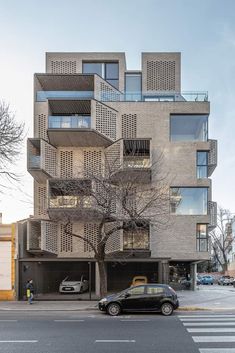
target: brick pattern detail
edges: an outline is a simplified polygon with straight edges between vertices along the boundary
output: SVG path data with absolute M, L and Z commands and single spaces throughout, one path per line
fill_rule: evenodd
M 117 113 L 112 110 L 97 102 L 96 103 L 96 130 L 98 131 L 107 137 L 113 140 L 117 139 L 116 138 L 116 127 Z
M 45 144 L 45 168 L 46 172 L 50 174 L 51 176 L 56 177 L 56 162 L 57 164 L 56 156 L 56 152 L 55 148 L 49 145 L 50 144 Z
M 84 150 L 84 176 L 87 177 L 91 177 L 94 175 L 101 175 L 102 173 L 102 151 L 96 150 Z
M 122 117 L 122 137 L 125 138 L 136 138 L 137 136 L 137 114 L 123 114 Z
M 175 76 L 176 62 L 171 60 L 167 61 L 147 61 L 147 90 L 164 91 L 170 91 L 175 90 L 176 85 L 175 84 L 176 77 Z
M 60 177 L 63 178 L 72 178 L 73 176 L 73 151 L 60 151 Z
M 41 248 L 41 226 L 39 222 L 29 222 L 28 224 L 27 239 L 27 250 L 40 250 Z
M 115 231 L 108 239 L 106 243 L 105 250 L 106 254 L 108 254 L 116 252 L 121 250 L 122 248 L 122 230 L 117 230 L 119 231 Z M 118 225 L 114 222 L 105 225 L 105 230 L 108 231 Z
M 98 237 L 99 225 L 97 224 L 91 223 L 87 223 L 85 224 L 84 225 L 84 238 L 89 240 L 96 248 L 97 245 L 97 241 Z M 92 252 L 93 250 L 91 246 L 85 241 L 84 242 L 84 252 Z
M 69 252 L 69 253 L 73 252 L 73 238 L 72 236 L 65 233 L 65 230 L 64 225 L 60 225 L 60 251 L 63 252 Z M 72 232 L 72 225 L 69 225 L 68 228 L 69 231 Z
M 103 82 L 100 82 L 100 100 L 103 101 L 119 101 L 120 99 L 120 94 L 113 88 Z
M 76 65 L 76 61 L 66 61 L 68 60 L 63 61 L 59 61 L 55 60 L 56 61 L 51 61 L 51 71 L 52 73 L 67 74 L 75 74 L 77 69 Z
M 121 168 L 121 142 L 119 141 L 106 148 L 105 157 L 106 168 L 106 172 L 108 176 L 111 175 Z
M 48 141 L 47 130 L 47 115 L 45 114 L 38 114 L 36 117 L 36 122 L 37 120 L 38 127 L 37 132 L 38 130 L 38 136 L 36 137 L 42 138 L 47 141 Z
M 36 191 L 38 198 L 38 204 L 37 206 L 38 214 L 36 215 L 41 216 L 46 216 L 47 214 L 47 201 L 46 186 L 44 185 L 40 185 L 36 186 Z
M 56 223 L 48 222 L 43 222 L 44 224 L 43 234 L 45 231 L 45 250 L 51 253 L 57 254 L 58 252 L 58 235 L 57 231 L 58 227 Z

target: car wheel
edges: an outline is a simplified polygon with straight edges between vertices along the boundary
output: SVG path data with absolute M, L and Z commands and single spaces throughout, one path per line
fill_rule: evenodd
M 213 285 L 213 283 L 210 284 Z
M 167 302 L 167 303 L 162 304 L 161 309 L 161 313 L 165 316 L 170 316 L 173 312 L 173 308 L 172 304 Z
M 107 313 L 112 316 L 116 316 L 120 314 L 121 310 L 121 308 L 119 304 L 115 303 L 111 303 L 111 305 L 110 303 L 107 309 Z

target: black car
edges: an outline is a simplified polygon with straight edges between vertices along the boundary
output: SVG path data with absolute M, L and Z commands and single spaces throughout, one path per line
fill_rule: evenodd
M 164 284 L 145 284 L 131 287 L 119 293 L 108 296 L 104 298 L 99 301 L 99 310 L 104 311 L 110 315 L 115 316 L 119 315 L 122 312 L 135 312 L 140 311 L 144 312 L 149 311 L 157 311 L 162 313 L 163 315 L 168 316 L 172 314 L 174 309 L 178 308 L 179 304 L 176 292 L 169 286 Z

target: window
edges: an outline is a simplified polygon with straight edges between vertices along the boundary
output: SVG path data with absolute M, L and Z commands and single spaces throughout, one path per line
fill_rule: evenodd
M 208 137 L 208 115 L 170 115 L 170 141 L 207 141 Z
M 123 236 L 123 246 L 125 250 L 132 249 L 149 249 L 149 234 L 147 230 L 143 229 L 144 230 L 129 231 L 124 231 Z
M 85 63 L 84 61 L 83 66 L 83 73 L 93 74 L 97 74 L 100 76 L 116 88 L 118 89 L 119 87 L 119 66 L 118 62 L 106 62 L 108 63 L 100 62 L 89 62 Z
M 143 286 L 140 286 L 133 288 L 129 290 L 128 289 L 128 294 L 133 295 L 140 295 L 144 294 L 145 287 Z
M 197 251 L 202 251 L 200 252 L 206 251 L 204 252 L 208 251 L 208 236 L 207 225 L 205 224 L 197 224 L 197 238 L 196 247 Z
M 207 178 L 208 176 L 208 152 L 206 151 L 197 151 L 197 178 Z
M 164 293 L 164 288 L 162 287 L 152 286 L 148 286 L 147 289 L 147 294 L 157 294 Z
M 142 89 L 141 85 L 141 77 L 142 79 L 141 73 L 126 73 L 125 76 L 125 97 L 126 101 L 140 101 L 141 99 L 141 93 Z
M 181 215 L 206 215 L 207 213 L 208 191 L 208 189 L 204 187 L 202 188 L 192 188 L 194 187 L 188 188 L 183 187 L 175 188 L 176 187 L 170 189 L 170 199 L 171 213 Z

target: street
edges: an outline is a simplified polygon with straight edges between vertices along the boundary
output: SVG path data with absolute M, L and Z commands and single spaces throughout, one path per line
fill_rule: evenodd
M 0 312 L 0 352 L 7 353 L 63 353 L 118 352 L 142 352 L 159 353 L 163 352 L 172 353 L 199 353 L 235 353 L 235 311 L 231 312 L 226 311 L 222 312 L 203 311 L 199 312 L 176 312 L 170 317 L 164 317 L 159 314 L 140 314 L 122 315 L 118 317 L 111 317 L 97 311 L 98 310 L 77 312 L 71 311 L 42 311 L 28 311 L 22 312 L 16 311 Z

